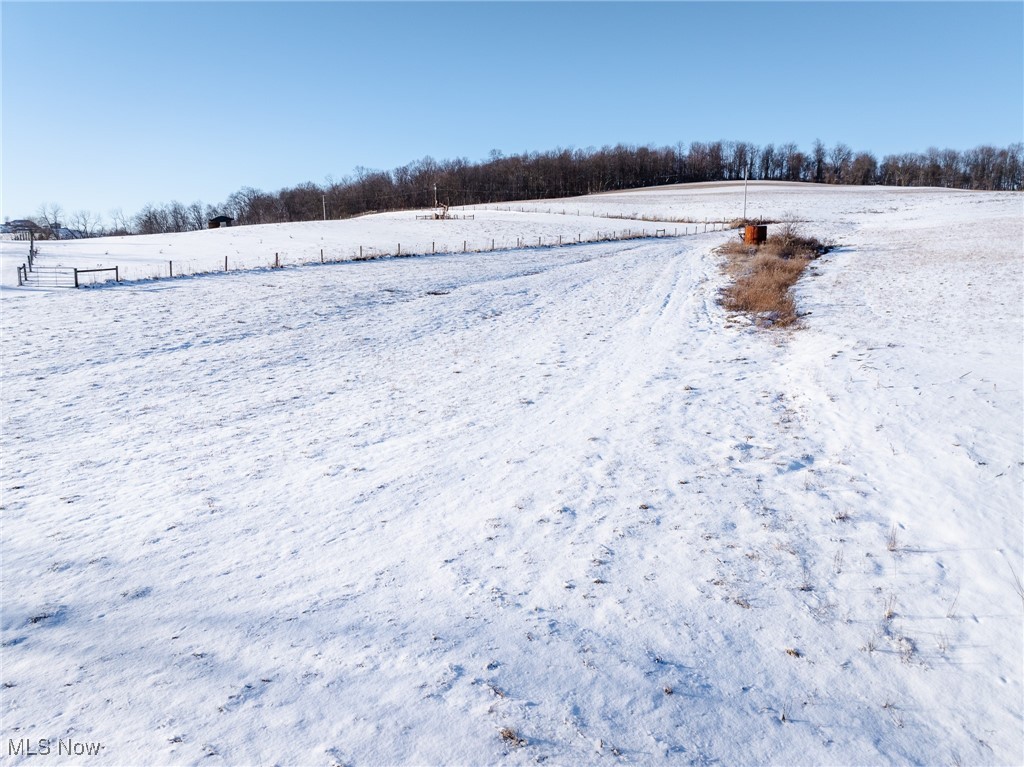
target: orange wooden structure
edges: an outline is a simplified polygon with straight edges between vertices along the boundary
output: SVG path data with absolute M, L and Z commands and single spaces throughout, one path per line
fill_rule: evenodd
M 767 238 L 767 225 L 746 225 L 744 233 L 744 244 L 751 245 L 759 245 L 765 242 Z

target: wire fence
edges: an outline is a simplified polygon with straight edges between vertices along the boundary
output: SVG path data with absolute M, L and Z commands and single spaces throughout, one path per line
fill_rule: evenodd
M 77 288 L 85 285 L 111 281 L 120 282 L 120 266 L 86 269 L 62 266 L 44 266 L 25 264 L 18 267 L 18 286 Z M 94 277 L 99 274 L 105 275 L 101 278 Z
M 502 205 L 494 205 L 481 204 L 470 206 L 471 210 L 490 210 L 500 212 L 543 213 L 554 215 L 559 215 L 596 218 L 614 220 L 630 220 L 654 223 L 677 224 L 688 224 L 696 226 L 710 225 L 727 227 L 735 226 L 739 219 L 732 221 L 705 218 L 701 219 L 690 217 L 676 217 L 635 213 L 628 214 L 620 212 L 613 213 L 581 208 L 569 208 L 556 206 Z
M 85 269 L 63 266 L 44 266 L 28 264 L 18 268 L 19 284 L 34 287 L 80 287 L 108 282 L 143 281 L 189 277 L 216 273 L 249 271 L 321 264 L 332 264 L 386 259 L 551 248 L 620 241 L 646 239 L 676 238 L 723 231 L 732 227 L 727 222 L 717 221 L 670 226 L 666 226 L 631 228 L 583 233 L 542 236 L 521 236 L 514 238 L 491 238 L 487 240 L 432 241 L 428 250 L 422 240 L 411 247 L 398 242 L 392 247 L 355 245 L 344 248 L 319 249 L 318 255 L 307 250 L 274 252 L 272 256 L 223 257 L 223 261 L 199 260 L 167 260 L 162 267 L 158 262 Z

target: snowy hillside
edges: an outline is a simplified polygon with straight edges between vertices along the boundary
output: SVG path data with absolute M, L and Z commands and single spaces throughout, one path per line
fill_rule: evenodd
M 650 222 L 630 217 L 615 218 L 603 215 L 484 210 L 458 211 L 451 220 L 423 220 L 433 211 L 411 210 L 333 221 L 235 227 L 181 233 L 38 242 L 39 265 L 74 267 L 82 269 L 119 267 L 122 279 L 133 280 L 163 278 L 217 271 L 265 268 L 276 264 L 288 266 L 329 261 L 367 259 L 384 255 L 454 253 L 602 241 L 648 235 L 676 235 L 712 232 L 723 227 L 723 222 L 704 223 Z M 0 241 L 3 285 L 17 285 L 17 267 L 26 262 L 29 243 Z M 109 275 L 91 275 L 89 280 L 112 279 Z
M 1024 762 L 1024 594 L 1022 208 L 1019 194 L 767 185 L 752 187 L 749 215 L 800 217 L 809 232 L 842 245 L 815 263 L 797 288 L 804 327 L 793 332 L 765 332 L 723 312 L 716 299 L 724 280 L 713 249 L 735 233 L 359 262 L 134 283 L 81 291 L 12 288 L 5 268 L 3 289 L 2 700 L 4 762 L 37 764 L 40 739 L 49 739 L 53 763 L 82 763 L 58 752 L 58 743 L 103 745 L 88 764 L 941 764 L 1016 765 Z M 460 222 L 426 222 L 401 214 L 321 224 L 242 228 L 169 236 L 151 246 L 212 260 L 232 246 L 240 260 L 287 248 L 380 246 L 439 224 L 453 241 L 523 238 L 645 226 L 596 216 L 728 221 L 742 212 L 742 186 L 638 190 L 556 203 L 516 204 Z M 42 260 L 100 242 L 65 243 Z

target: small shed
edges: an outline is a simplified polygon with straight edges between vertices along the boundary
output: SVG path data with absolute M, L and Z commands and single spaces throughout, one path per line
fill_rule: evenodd
M 234 220 L 231 216 L 221 215 L 208 220 L 208 229 L 215 229 L 224 226 L 230 227 Z

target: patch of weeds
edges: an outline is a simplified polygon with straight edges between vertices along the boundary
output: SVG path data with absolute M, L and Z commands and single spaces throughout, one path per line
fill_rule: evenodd
M 890 529 L 886 543 L 888 551 L 895 552 L 899 549 L 900 545 L 898 530 L 897 524 L 893 524 Z
M 960 589 L 958 588 L 956 593 L 946 612 L 946 618 L 951 619 L 955 618 L 957 605 L 960 593 Z
M 896 600 L 894 595 L 889 595 L 884 602 L 883 619 L 887 622 L 892 620 L 896 614 L 895 612 Z
M 844 559 L 844 555 L 842 549 L 839 549 L 834 556 L 833 565 L 833 570 L 836 575 L 842 574 Z
M 56 625 L 64 622 L 67 617 L 67 607 L 61 606 L 54 609 L 50 609 L 40 612 L 35 615 L 29 617 L 26 622 L 29 625 L 39 625 L 43 624 Z
M 910 663 L 916 652 L 916 646 L 912 639 L 900 633 L 896 638 L 896 643 L 897 651 L 903 663 Z
M 876 632 L 871 635 L 868 639 L 864 646 L 860 649 L 871 654 L 877 649 L 877 643 L 880 635 Z
M 499 735 L 505 744 L 511 747 L 516 748 L 527 745 L 527 741 L 519 736 L 517 732 L 513 729 L 508 727 L 504 727 L 499 730 Z
M 727 310 L 751 315 L 760 324 L 770 327 L 788 327 L 795 323 L 798 317 L 791 290 L 809 263 L 833 248 L 834 244 L 803 235 L 795 222 L 787 222 L 761 245 L 747 245 L 740 241 L 732 241 L 718 250 L 727 258 L 725 270 L 733 278 L 731 284 L 723 290 L 722 302 Z

